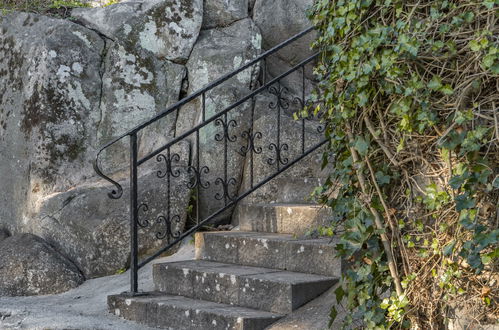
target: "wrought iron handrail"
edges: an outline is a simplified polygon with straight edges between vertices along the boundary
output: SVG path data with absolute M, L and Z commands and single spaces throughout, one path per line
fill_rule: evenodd
M 129 136 L 130 168 L 130 269 L 131 273 L 130 292 L 135 295 L 138 291 L 138 270 L 180 242 L 186 237 L 198 231 L 203 226 L 236 205 L 240 201 L 304 158 L 312 153 L 327 142 L 324 138 L 305 149 L 306 134 L 305 134 L 306 117 L 301 120 L 301 151 L 297 157 L 291 161 L 282 154 L 290 147 L 281 141 L 281 113 L 289 107 L 289 101 L 303 107 L 307 104 L 306 89 L 305 66 L 318 57 L 319 52 L 309 56 L 290 69 L 267 82 L 266 77 L 266 61 L 268 57 L 314 30 L 309 28 L 267 51 L 236 70 L 227 74 L 200 90 L 174 104 L 167 109 L 104 145 L 97 153 L 94 163 L 96 173 L 115 187 L 108 195 L 113 199 L 120 199 L 123 194 L 123 188 L 119 183 L 103 173 L 99 165 L 99 158 L 103 151 Z M 172 152 L 172 147 L 185 140 L 194 139 L 196 160 L 195 166 L 188 166 L 187 170 L 193 177 L 193 183 L 190 179 L 185 185 L 190 189 L 196 189 L 198 196 L 200 189 L 207 189 L 210 183 L 201 181 L 202 174 L 209 174 L 210 168 L 200 164 L 200 130 L 211 123 L 222 127 L 223 132 L 215 135 L 215 140 L 224 143 L 224 175 L 215 179 L 215 185 L 220 185 L 224 192 L 216 194 L 215 198 L 224 202 L 218 210 L 201 220 L 199 218 L 199 205 L 195 205 L 198 218 L 197 224 L 183 233 L 173 230 L 174 221 L 181 222 L 178 215 L 171 215 L 171 180 L 180 177 L 179 169 L 174 169 L 174 162 L 180 162 L 180 155 Z M 155 234 L 158 239 L 167 239 L 167 244 L 152 255 L 139 262 L 138 257 L 138 228 L 148 226 L 149 221 L 139 221 L 139 210 L 148 211 L 147 204 L 138 204 L 138 167 L 155 157 L 158 162 L 165 162 L 166 170 L 157 172 L 158 178 L 167 178 L 167 198 L 166 215 L 158 216 L 157 220 L 166 225 L 166 231 Z M 182 107 L 200 97 L 202 98 L 202 121 L 190 129 L 139 159 L 137 135 L 145 128 L 155 123 L 169 114 L 180 111 Z M 264 138 L 262 132 L 254 132 L 255 96 L 267 91 L 275 96 L 277 101 L 269 103 L 269 108 L 277 112 L 276 142 L 269 143 L 268 149 L 275 152 L 275 159 L 268 159 L 268 165 L 276 167 L 276 171 L 254 184 L 254 155 L 262 154 L 262 148 L 256 145 L 255 140 Z M 236 183 L 236 178 L 228 178 L 228 143 L 235 142 L 237 137 L 228 133 L 231 127 L 237 127 L 237 122 L 228 118 L 230 112 L 251 100 L 250 112 L 251 116 L 248 130 L 244 130 L 240 135 L 246 145 L 236 152 L 243 157 L 250 156 L 251 183 L 249 189 L 236 195 L 229 193 L 229 186 Z M 206 94 L 218 86 L 245 70 L 259 66 L 262 61 L 264 66 L 263 81 L 259 87 L 229 106 L 206 119 Z M 286 100 L 284 94 L 289 94 L 288 89 L 281 86 L 281 80 L 300 70 L 302 76 L 301 97 L 292 97 L 292 100 Z M 317 132 L 322 133 L 325 127 L 318 127 Z

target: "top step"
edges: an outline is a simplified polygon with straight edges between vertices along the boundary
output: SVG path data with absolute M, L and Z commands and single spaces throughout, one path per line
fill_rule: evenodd
M 248 231 L 291 234 L 301 236 L 309 231 L 321 226 L 327 226 L 330 221 L 331 215 L 331 210 L 323 206 L 310 204 L 288 204 L 284 203 L 262 204 L 241 204 L 237 206 L 233 219 L 233 223 L 239 225 L 241 231 Z

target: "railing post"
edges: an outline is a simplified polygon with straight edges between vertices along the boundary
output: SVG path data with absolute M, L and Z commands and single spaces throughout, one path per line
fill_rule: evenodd
M 137 293 L 138 289 L 138 224 L 137 187 L 137 133 L 132 133 L 130 136 L 130 286 L 130 292 L 132 295 Z

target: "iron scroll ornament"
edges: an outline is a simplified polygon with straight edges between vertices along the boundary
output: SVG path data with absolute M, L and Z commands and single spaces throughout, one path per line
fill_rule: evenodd
M 157 225 L 164 224 L 164 230 L 160 230 L 156 232 L 155 237 L 160 240 L 167 238 L 168 243 L 172 237 L 174 239 L 179 237 L 181 233 L 179 230 L 175 230 L 174 224 L 177 224 L 181 222 L 181 219 L 179 215 L 175 215 L 171 217 L 162 215 L 158 215 L 155 220 L 156 221 L 151 221 L 146 218 L 140 220 L 139 216 L 137 220 L 138 225 L 142 228 L 146 228 L 152 225 L 157 224 Z M 147 203 L 142 203 L 138 208 L 138 210 L 145 214 L 149 211 L 149 207 Z

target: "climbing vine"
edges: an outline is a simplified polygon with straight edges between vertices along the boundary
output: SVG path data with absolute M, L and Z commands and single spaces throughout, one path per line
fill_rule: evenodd
M 410 328 L 430 329 L 443 328 L 454 316 L 452 311 L 465 311 L 472 323 L 495 323 L 499 314 L 498 235 L 499 163 L 499 52 L 498 1 L 396 0 L 317 0 L 308 15 L 319 32 L 314 47 L 323 52 L 314 72 L 320 81 L 313 108 L 305 109 L 302 115 L 319 114 L 327 125 L 328 150 L 324 155 L 324 164 L 333 163 L 335 169 L 323 187 L 316 189 L 316 196 L 333 210 L 332 227 L 319 229 L 319 233 L 341 236 L 337 251 L 349 264 L 342 277 L 341 285 L 336 291 L 337 301 L 343 301 L 349 311 L 343 322 L 345 326 L 359 324 L 368 328 Z M 337 317 L 337 307 L 331 310 L 331 323 Z

